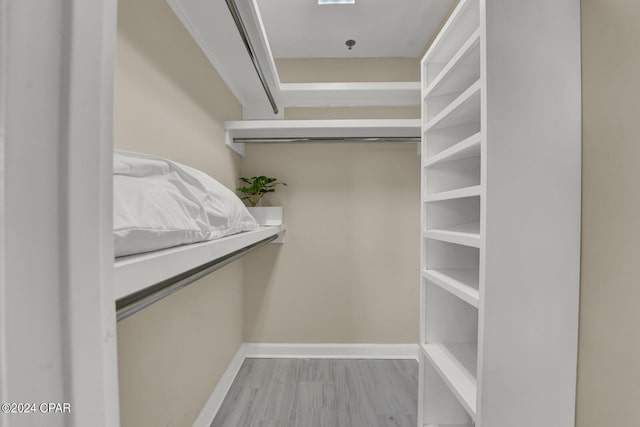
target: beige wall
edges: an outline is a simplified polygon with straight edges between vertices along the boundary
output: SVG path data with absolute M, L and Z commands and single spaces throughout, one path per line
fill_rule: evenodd
M 420 106 L 415 107 L 334 107 L 330 108 L 306 107 L 286 108 L 284 118 L 290 120 L 333 119 L 420 119 Z
M 285 181 L 289 186 L 271 196 L 270 203 L 284 206 L 287 235 L 285 245 L 271 245 L 245 257 L 245 342 L 305 343 L 414 343 L 418 341 L 419 241 L 415 231 L 419 229 L 420 158 L 416 154 L 417 145 L 384 143 L 374 144 L 332 143 L 328 144 L 297 144 L 249 145 L 241 167 L 244 175 L 267 174 Z M 358 59 L 278 60 L 278 67 L 283 81 L 307 82 L 322 81 L 419 81 L 419 65 L 416 59 Z M 285 119 L 420 118 L 420 107 L 368 108 L 286 108 Z
M 315 59 L 276 59 L 276 65 L 281 82 L 286 83 L 342 82 L 415 82 L 420 81 L 419 61 L 414 58 L 319 58 Z
M 270 203 L 284 205 L 287 230 L 286 244 L 272 245 L 245 257 L 245 342 L 307 343 L 413 343 L 418 341 L 418 293 L 420 201 L 420 163 L 415 144 L 361 144 L 334 143 L 318 144 L 249 145 L 241 167 L 244 175 L 265 174 L 275 176 L 291 185 L 270 197 Z M 288 82 L 344 81 L 420 81 L 419 65 L 417 59 L 297 59 L 277 60 L 281 79 Z M 286 108 L 284 118 L 293 120 L 312 119 L 420 118 L 419 107 L 366 108 Z
M 224 146 L 223 120 L 241 118 L 241 107 L 184 29 L 164 0 L 119 0 L 115 114 L 115 147 L 162 155 L 204 170 L 228 186 L 235 186 L 238 173 L 238 158 Z M 121 404 L 122 427 L 191 426 L 243 339 L 243 268 L 240 260 L 117 324 Z
M 418 340 L 418 300 L 419 241 L 415 231 L 419 229 L 419 195 L 420 169 L 415 144 L 380 143 L 376 144 L 332 143 L 328 144 L 299 144 L 249 145 L 242 169 L 245 175 L 264 174 L 276 176 L 290 185 L 269 197 L 271 204 L 284 206 L 287 231 L 285 245 L 271 245 L 245 257 L 245 341 L 250 342 L 320 343 L 410 343 Z
M 244 175 L 264 174 L 276 176 L 291 185 L 271 196 L 270 203 L 284 205 L 287 228 L 286 245 L 272 245 L 245 258 L 245 342 L 324 343 L 406 343 L 418 341 L 418 300 L 419 240 L 414 232 L 419 228 L 419 201 L 420 169 L 415 144 L 357 144 L 334 143 L 328 144 L 250 145 L 241 166 Z M 361 59 L 289 59 L 276 61 L 283 82 L 370 81 L 420 81 L 418 60 L 405 58 Z M 419 107 L 365 108 L 286 108 L 285 119 L 420 118 Z
M 583 52 L 583 196 L 582 271 L 577 427 L 637 427 L 640 423 L 637 411 L 640 400 L 640 280 L 637 269 L 640 261 L 640 192 L 638 188 L 640 181 L 638 122 L 640 118 L 640 48 L 640 3 L 636 0 L 582 0 Z

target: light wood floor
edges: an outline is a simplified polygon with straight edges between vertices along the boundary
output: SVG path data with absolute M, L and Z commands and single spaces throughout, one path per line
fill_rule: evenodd
M 211 427 L 416 427 L 418 385 L 418 362 L 409 360 L 345 360 L 323 359 L 246 359 Z

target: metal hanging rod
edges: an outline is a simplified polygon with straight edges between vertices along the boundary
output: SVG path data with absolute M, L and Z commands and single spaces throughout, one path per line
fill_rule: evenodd
M 274 114 L 278 114 L 279 110 L 274 98 L 272 92 L 266 79 L 262 68 L 241 16 L 238 8 L 234 0 L 225 0 L 229 10 L 234 20 L 248 54 L 253 64 L 271 106 L 273 110 Z
M 203 277 L 223 267 L 248 253 L 277 239 L 279 235 L 274 235 L 222 257 L 161 282 L 135 293 L 122 298 L 116 301 L 116 313 L 117 321 L 122 320 L 164 298 L 180 290 Z
M 234 143 L 279 143 L 330 142 L 391 142 L 414 143 L 419 143 L 422 139 L 419 137 L 303 137 L 291 137 L 289 138 L 275 137 L 273 138 L 233 138 Z

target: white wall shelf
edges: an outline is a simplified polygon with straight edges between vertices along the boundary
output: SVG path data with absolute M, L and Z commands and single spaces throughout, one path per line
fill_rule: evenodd
M 480 82 L 477 82 L 472 85 L 456 98 L 446 107 L 442 110 L 425 125 L 426 131 L 445 128 L 459 126 L 472 121 L 480 121 Z
M 397 138 L 408 137 L 419 138 L 421 124 L 419 119 L 362 119 L 358 120 L 255 120 L 225 121 L 226 137 L 226 144 L 237 152 L 244 154 L 244 143 L 234 142 L 238 138 L 260 138 L 267 142 L 274 138 L 361 138 Z
M 451 200 L 480 196 L 482 190 L 482 186 L 478 185 L 454 190 L 436 193 L 425 196 L 425 202 L 433 202 Z
M 429 269 L 423 271 L 423 277 L 427 280 L 437 285 L 476 308 L 479 306 L 479 269 Z
M 473 223 L 468 223 L 450 226 L 445 229 L 427 229 L 424 234 L 426 238 L 433 239 L 456 244 L 478 248 L 480 247 L 480 222 L 471 222 Z
M 482 136 L 479 132 L 457 144 L 437 154 L 430 157 L 425 156 L 426 158 L 423 166 L 432 166 L 452 161 L 476 157 L 480 157 Z
M 157 251 L 124 257 L 116 258 L 114 265 L 114 298 L 117 300 L 212 261 L 225 256 L 275 235 L 282 235 L 284 229 L 280 226 L 271 226 L 233 235 L 219 239 L 205 242 L 179 246 Z

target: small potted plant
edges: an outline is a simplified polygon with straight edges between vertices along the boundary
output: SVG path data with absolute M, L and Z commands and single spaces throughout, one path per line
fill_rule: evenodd
M 283 207 L 258 207 L 258 205 L 266 194 L 275 192 L 278 185 L 288 186 L 285 182 L 280 182 L 275 178 L 263 176 L 255 176 L 250 178 L 242 177 L 238 179 L 245 185 L 236 189 L 241 195 L 240 199 L 247 203 L 249 212 L 251 213 L 260 225 L 271 226 L 282 225 L 283 221 Z

